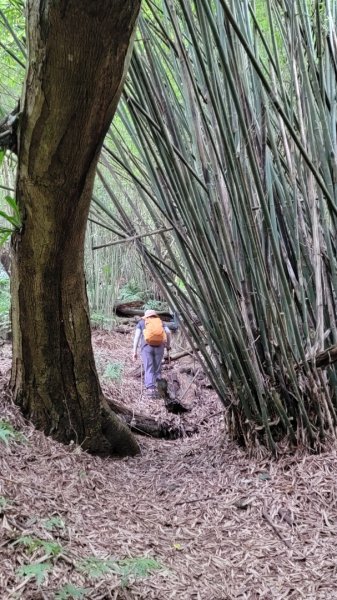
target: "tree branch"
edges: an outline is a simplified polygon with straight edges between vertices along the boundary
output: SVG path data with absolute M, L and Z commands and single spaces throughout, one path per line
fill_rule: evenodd
M 9 150 L 17 154 L 17 128 L 19 117 L 19 102 L 15 109 L 9 114 L 4 117 L 0 122 L 0 149 Z

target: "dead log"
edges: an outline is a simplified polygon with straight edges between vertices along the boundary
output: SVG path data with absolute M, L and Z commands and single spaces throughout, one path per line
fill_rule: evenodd
M 198 367 L 197 370 L 190 366 L 185 366 L 187 367 L 181 367 L 179 370 L 180 373 L 189 375 L 194 376 L 199 371 Z
M 138 321 L 139 320 L 135 317 L 129 317 L 131 318 L 126 317 L 128 318 L 121 318 L 120 323 L 121 325 L 125 325 L 130 327 L 133 328 Z
M 144 301 L 131 301 L 129 302 L 119 302 L 114 305 L 114 311 L 118 317 L 131 318 L 137 316 L 142 317 L 144 314 Z M 174 319 L 173 315 L 169 312 L 165 311 L 156 311 L 163 321 L 168 322 Z
M 311 359 L 307 361 L 309 365 L 313 365 L 317 368 L 325 368 L 337 361 L 337 345 L 334 345 L 321 352 L 319 352 L 316 356 Z M 298 366 L 303 368 L 303 362 Z
M 117 325 L 112 329 L 113 333 L 128 334 L 133 330 L 129 327 L 122 325 Z
M 172 424 L 166 421 L 159 421 L 147 416 L 138 414 L 126 407 L 106 397 L 109 406 L 113 411 L 116 414 L 128 425 L 133 432 L 143 435 L 147 435 L 152 437 L 172 440 L 180 438 L 184 436 L 189 436 L 196 432 L 196 428 L 185 428 L 181 425 Z
M 185 350 L 178 353 L 172 355 L 170 354 L 169 356 L 167 355 L 164 360 L 167 361 L 174 361 L 184 357 L 189 356 L 193 357 L 194 355 L 194 351 L 192 350 Z
M 211 382 L 207 379 L 204 379 L 204 378 L 199 381 L 198 379 L 198 386 L 202 388 L 209 389 L 213 389 L 213 386 Z
M 140 317 L 144 315 L 144 309 L 136 306 L 131 306 L 136 303 L 132 303 L 128 304 L 124 304 L 118 305 L 114 308 L 114 310 L 117 316 L 122 317 L 133 318 L 131 317 L 139 316 Z M 140 303 L 141 307 L 143 303 Z
M 180 414 L 191 411 L 190 409 L 183 405 L 179 400 L 178 396 L 180 388 L 180 383 L 176 376 L 172 374 L 169 380 L 162 378 L 157 381 L 157 385 L 159 397 L 164 400 L 165 406 L 168 412 L 175 414 Z

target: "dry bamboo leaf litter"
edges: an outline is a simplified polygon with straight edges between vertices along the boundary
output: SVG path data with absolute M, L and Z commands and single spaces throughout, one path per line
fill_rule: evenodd
M 57 592 L 67 583 L 86 590 L 84 597 L 96 600 L 103 598 L 150 600 L 226 600 L 337 599 L 337 492 L 336 488 L 337 450 L 335 446 L 320 456 L 301 454 L 281 457 L 277 463 L 264 455 L 259 459 L 251 457 L 225 439 L 221 417 L 209 418 L 219 412 L 219 404 L 211 390 L 204 390 L 204 403 L 195 397 L 192 385 L 184 401 L 194 408 L 183 418 L 186 423 L 202 424 L 194 437 L 171 441 L 161 441 L 140 437 L 142 452 L 137 458 L 116 461 L 89 456 L 74 446 L 63 447 L 25 423 L 17 408 L 3 398 L 1 402 L 2 417 L 25 435 L 26 441 L 0 445 L 0 549 L 1 555 L 0 598 L 57 599 Z M 97 364 L 102 378 L 108 364 L 123 363 L 123 376 L 116 380 L 103 379 L 103 387 L 112 396 L 141 412 L 164 419 L 167 415 L 160 401 L 140 397 L 141 380 L 129 375 L 134 368 L 130 361 L 131 337 L 94 332 L 94 341 Z M 146 557 L 154 558 L 163 568 L 143 578 L 129 577 L 122 587 L 120 576 L 110 571 L 95 579 L 79 569 L 82 560 L 95 557 L 103 560 Z M 32 554 L 26 544 L 12 542 L 23 537 L 58 543 L 62 548 L 62 554 L 46 559 L 53 564 L 40 587 L 33 577 L 18 578 L 17 568 L 49 556 L 44 547 L 34 549 Z M 7 346 L 0 362 L 1 384 L 7 383 L 10 355 Z M 184 389 L 188 387 L 189 375 L 181 375 Z M 183 417 L 173 417 L 174 423 Z

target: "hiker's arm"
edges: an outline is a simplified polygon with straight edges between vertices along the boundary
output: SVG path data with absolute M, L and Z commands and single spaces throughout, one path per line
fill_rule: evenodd
M 137 357 L 137 351 L 141 335 L 141 329 L 137 327 L 135 333 L 135 335 L 133 345 L 133 359 L 135 360 Z

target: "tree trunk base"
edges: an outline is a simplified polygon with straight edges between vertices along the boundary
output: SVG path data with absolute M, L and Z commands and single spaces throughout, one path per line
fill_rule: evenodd
M 21 410 L 24 417 L 33 424 L 36 428 L 60 443 L 67 445 L 74 443 L 81 446 L 82 449 L 94 455 L 118 457 L 135 456 L 140 452 L 139 446 L 128 425 L 121 420 L 109 406 L 105 398 L 101 398 L 97 413 L 97 418 L 94 425 L 84 430 L 77 431 L 69 425 L 67 426 L 60 425 L 56 411 L 47 429 L 45 421 L 39 420 L 39 416 L 30 411 L 30 405 L 25 399 L 22 393 L 16 395 L 11 392 L 11 396 L 13 401 Z M 55 424 L 53 427 L 51 423 Z
M 97 441 L 97 447 L 95 447 L 95 440 L 90 438 L 87 449 L 90 453 L 108 456 L 117 456 L 121 457 L 137 455 L 140 451 L 139 446 L 135 438 L 131 436 L 129 429 L 114 413 L 110 408 L 106 400 L 103 400 L 101 406 L 101 431 Z

